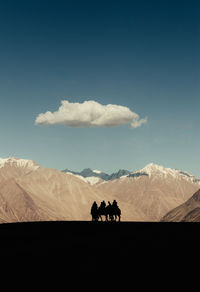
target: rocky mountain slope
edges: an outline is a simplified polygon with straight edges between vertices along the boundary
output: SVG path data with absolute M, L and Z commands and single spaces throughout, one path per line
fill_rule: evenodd
M 101 198 L 106 196 L 99 190 L 95 190 L 88 184 L 74 176 L 63 173 L 55 169 L 44 168 L 31 161 L 27 160 L 28 161 L 12 158 L 10 158 L 2 162 L 0 170 L 0 222 L 34 221 L 41 220 L 83 220 L 90 219 L 90 206 L 94 200 L 101 201 Z M 106 199 L 110 199 L 109 195 Z
M 184 203 L 167 213 L 161 220 L 163 222 L 181 222 L 179 221 L 186 222 L 200 222 L 200 188 L 198 191 L 194 193 L 192 197 Z
M 93 184 L 101 182 L 103 180 L 111 180 L 119 178 L 124 175 L 130 174 L 131 172 L 127 170 L 121 169 L 116 172 L 109 175 L 109 174 L 102 172 L 98 170 L 92 170 L 89 168 L 87 168 L 81 171 L 82 172 L 71 171 L 67 169 L 66 169 L 61 172 L 70 173 L 76 175 L 83 178 L 83 181 L 85 177 L 85 181 L 90 183 Z M 96 178 L 96 180 L 94 179 L 91 178 Z M 98 178 L 100 179 L 97 179 Z
M 181 204 L 190 198 L 194 192 L 198 190 L 200 186 L 199 179 L 192 175 L 186 172 L 175 170 L 151 163 L 142 169 L 131 173 L 131 174 L 123 176 L 119 179 L 103 182 L 97 185 L 96 188 L 113 196 L 118 200 L 127 204 L 129 209 L 135 208 L 147 216 L 148 221 L 159 221 L 167 212 Z
M 88 177 L 84 177 L 77 174 L 67 173 L 54 169 L 46 168 L 40 166 L 32 160 L 18 159 L 13 157 L 6 159 L 0 159 L 0 222 L 9 222 L 59 220 L 91 220 L 90 213 L 90 208 L 94 200 L 99 204 L 103 199 L 107 202 L 116 199 L 122 211 L 122 220 L 131 221 L 159 221 L 167 212 L 188 200 L 192 194 L 200 188 L 199 179 L 185 172 L 165 168 L 154 164 L 150 164 L 138 171 L 122 175 L 118 178 L 110 180 L 104 180 L 98 176 Z M 93 173 L 99 174 L 101 172 L 96 169 Z

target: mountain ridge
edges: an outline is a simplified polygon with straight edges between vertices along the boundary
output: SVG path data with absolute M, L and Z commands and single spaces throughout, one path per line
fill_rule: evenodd
M 194 192 L 198 190 L 200 186 L 199 183 L 193 175 L 185 175 L 179 172 L 181 171 L 162 167 L 154 164 L 150 164 L 140 170 L 131 173 L 116 180 L 103 182 L 95 186 L 103 191 L 111 194 L 122 201 L 124 201 L 132 206 L 134 206 L 148 216 L 150 221 L 159 221 L 167 212 L 176 207 L 190 198 Z
M 99 205 L 102 200 L 111 202 L 116 199 L 122 211 L 122 221 L 160 221 L 163 216 L 173 209 L 187 201 L 199 188 L 199 182 L 197 178 L 186 172 L 171 169 L 151 163 L 140 170 L 126 174 L 122 171 L 117 171 L 117 177 L 110 180 L 104 180 L 97 176 L 91 177 L 84 177 L 68 173 L 62 172 L 56 169 L 43 167 L 29 161 L 12 158 L 12 159 L 3 160 L 3 165 L 0 169 L 0 222 L 48 221 L 49 220 L 91 220 L 90 211 L 91 206 L 94 201 Z M 96 170 L 92 172 L 99 175 L 103 172 Z M 88 183 L 87 179 L 92 180 Z M 88 173 L 90 169 L 86 169 Z
M 180 174 L 195 181 L 195 182 L 200 184 L 200 178 L 197 177 L 184 170 L 174 169 L 165 167 L 161 165 L 154 163 L 151 162 L 144 167 L 138 170 L 134 171 L 129 171 L 125 169 L 120 169 L 117 171 L 110 174 L 103 172 L 99 170 L 93 170 L 90 168 L 85 168 L 81 171 L 73 171 L 68 169 L 62 170 L 60 171 L 65 173 L 68 172 L 79 175 L 85 177 L 99 177 L 103 179 L 104 180 L 110 180 L 114 179 L 119 178 L 122 176 L 133 177 L 136 173 L 136 176 L 140 174 L 151 176 L 152 174 L 159 173 L 163 173 L 161 174 L 166 175 L 170 174 L 175 176 Z M 16 157 L 12 156 L 11 156 L 7 158 L 0 158 L 0 169 L 6 166 L 11 165 L 15 167 L 25 168 L 29 168 L 31 170 L 35 170 L 40 167 L 42 167 L 33 160 L 29 159 L 14 158 Z M 56 168 L 51 168 L 54 169 Z
M 34 170 L 40 167 L 35 161 L 26 159 L 22 159 L 16 158 L 12 156 L 11 157 L 5 158 L 0 158 L 0 168 L 2 168 L 6 165 L 12 165 L 18 167 L 22 167 L 31 168 L 29 169 Z
M 85 178 L 90 177 L 98 177 L 106 181 L 109 180 L 115 179 L 121 177 L 122 175 L 129 174 L 130 172 L 130 171 L 123 169 L 119 169 L 118 171 L 111 174 L 107 174 L 107 173 L 95 170 L 93 170 L 90 168 L 86 168 L 79 172 L 77 171 L 72 171 L 68 169 L 62 170 L 62 172 L 69 173 L 71 173 L 75 175 L 79 175 Z
M 200 185 L 200 178 L 197 177 L 189 173 L 189 172 L 177 169 L 167 168 L 161 165 L 159 165 L 154 163 L 150 163 L 141 169 L 134 171 L 129 171 L 124 169 L 120 169 L 117 171 L 109 175 L 109 174 L 102 172 L 98 172 L 91 170 L 93 169 L 87 168 L 84 169 L 80 172 L 72 171 L 68 169 L 62 170 L 62 172 L 69 173 L 87 178 L 88 177 L 98 177 L 106 181 L 117 179 L 123 177 L 130 177 L 128 178 L 134 177 L 136 178 L 142 176 L 147 176 L 151 177 L 153 175 L 159 176 L 163 176 L 167 177 L 168 175 L 173 176 L 178 178 L 180 175 L 185 179 L 189 181 L 191 181 Z

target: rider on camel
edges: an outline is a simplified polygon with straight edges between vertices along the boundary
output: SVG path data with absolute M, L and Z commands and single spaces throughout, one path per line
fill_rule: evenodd
M 106 206 L 106 204 L 104 200 L 103 200 L 100 205 L 101 210 L 105 210 Z
M 118 208 L 118 206 L 116 200 L 114 200 L 112 204 L 112 205 L 114 209 Z
M 98 206 L 96 202 L 95 200 L 91 208 L 91 215 L 97 215 L 98 213 Z

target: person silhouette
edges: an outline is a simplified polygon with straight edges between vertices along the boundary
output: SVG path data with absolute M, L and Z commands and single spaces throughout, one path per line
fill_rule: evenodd
M 104 200 L 103 200 L 100 205 L 100 207 L 104 210 L 106 206 L 106 204 Z
M 111 204 L 109 200 L 108 202 L 108 207 L 107 205 L 108 211 L 110 209 L 112 205 Z
M 97 205 L 96 201 L 94 201 L 92 207 L 93 210 L 97 210 L 98 209 L 98 205 Z
M 91 208 L 92 221 L 97 221 L 98 219 L 98 206 L 96 202 L 97 201 L 94 201 Z
M 106 221 L 108 221 L 108 216 L 109 214 L 109 218 L 112 222 L 113 217 L 112 214 L 113 213 L 112 210 L 112 203 L 111 205 L 110 201 L 108 201 L 108 206 L 107 204 L 106 211 L 107 211 L 106 214 Z
M 116 200 L 113 200 L 113 201 L 112 205 L 114 209 L 117 209 L 118 207 Z
M 106 217 L 106 204 L 104 200 L 103 200 L 100 205 L 99 209 L 98 210 L 98 214 L 100 217 L 102 222 L 102 215 L 105 215 Z
M 112 215 L 113 215 L 112 219 L 116 221 L 118 215 L 119 219 L 120 222 L 120 220 L 121 210 L 120 210 L 116 201 L 115 199 L 112 204 Z

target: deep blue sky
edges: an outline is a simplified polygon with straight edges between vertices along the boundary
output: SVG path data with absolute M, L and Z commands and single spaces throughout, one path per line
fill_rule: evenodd
M 83 1 L 69 1 L 5 0 L 0 2 L 0 157 L 7 157 L 11 155 L 22 158 L 32 159 L 44 166 L 62 169 L 82 170 L 85 166 L 111 172 L 121 168 L 132 170 L 141 168 L 151 161 L 169 167 L 183 169 L 200 176 L 200 113 L 200 84 L 200 2 L 191 0 L 141 1 L 116 1 L 103 0 Z M 49 110 L 56 111 L 63 99 L 73 102 L 82 102 L 86 100 L 95 100 L 102 104 L 114 104 L 126 106 L 143 117 L 148 117 L 148 123 L 136 129 L 131 129 L 128 125 L 111 128 L 74 128 L 58 125 L 44 127 L 34 124 L 36 116 Z

